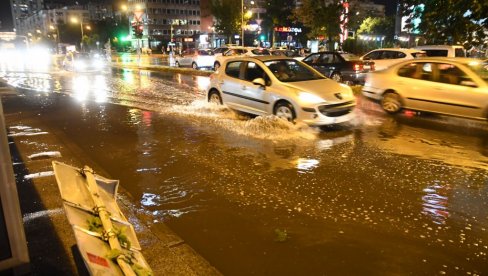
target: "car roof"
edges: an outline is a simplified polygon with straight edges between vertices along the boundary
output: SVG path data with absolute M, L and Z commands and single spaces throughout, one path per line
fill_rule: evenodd
M 376 49 L 371 51 L 371 52 L 376 51 L 386 50 L 393 51 L 399 51 L 411 53 L 422 52 L 422 50 L 411 48 L 379 48 L 381 49 Z
M 400 67 L 405 64 L 412 62 L 448 62 L 456 64 L 468 65 L 473 64 L 479 64 L 483 63 L 483 61 L 478 59 L 471 58 L 455 57 L 422 57 L 420 58 L 410 59 L 406 61 L 404 61 L 394 65 L 395 66 L 389 67 L 391 68 L 395 67 L 396 68 Z
M 283 56 L 277 56 L 267 55 L 265 56 L 237 56 L 227 60 L 227 62 L 239 60 L 248 61 L 254 61 L 258 60 L 262 62 L 264 62 L 272 60 L 290 60 L 297 61 L 294 59 L 289 57 Z
M 464 50 L 464 47 L 460 45 L 424 45 L 415 47 L 417 49 L 436 49 L 441 49 L 458 48 L 463 48 Z

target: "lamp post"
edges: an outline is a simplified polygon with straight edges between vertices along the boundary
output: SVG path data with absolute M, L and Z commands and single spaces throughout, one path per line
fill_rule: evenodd
M 72 23 L 77 24 L 78 22 L 80 23 L 81 35 L 80 45 L 80 49 L 83 50 L 83 39 L 84 35 L 83 28 L 83 22 L 82 20 L 83 16 L 81 15 L 79 20 L 79 22 L 77 17 L 72 17 L 71 20 Z
M 242 46 L 244 46 L 244 0 L 241 0 L 241 34 Z

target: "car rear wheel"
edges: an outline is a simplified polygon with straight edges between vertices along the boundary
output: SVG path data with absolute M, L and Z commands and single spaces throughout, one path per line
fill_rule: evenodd
M 337 82 L 342 82 L 343 78 L 342 78 L 341 74 L 336 72 L 337 73 L 333 73 L 331 76 L 331 79 Z
M 387 92 L 387 93 L 383 95 L 383 97 L 381 101 L 381 105 L 384 110 L 388 113 L 392 114 L 397 113 L 402 109 L 401 99 L 399 95 L 393 92 Z
M 192 67 L 194 70 L 198 70 L 198 67 L 196 63 L 194 62 L 192 63 Z
M 178 61 L 175 62 L 175 67 L 180 67 L 180 65 Z
M 219 62 L 215 62 L 214 65 L 214 71 L 217 71 L 220 67 L 221 66 Z
M 279 118 L 284 119 L 290 122 L 293 122 L 296 118 L 296 114 L 294 109 L 292 105 L 288 102 L 280 102 L 275 106 L 274 111 L 274 115 L 275 115 Z
M 209 93 L 208 100 L 209 103 L 213 103 L 216 104 L 221 105 L 223 104 L 222 99 L 218 91 L 217 91 L 214 90 Z

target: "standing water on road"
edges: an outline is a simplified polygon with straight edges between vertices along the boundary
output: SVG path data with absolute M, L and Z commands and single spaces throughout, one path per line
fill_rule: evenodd
M 118 78 L 106 79 L 104 101 L 97 101 L 97 94 L 78 97 L 74 88 L 74 98 L 48 95 L 40 99 L 27 93 L 23 98 L 10 98 L 5 101 L 6 112 L 23 112 L 24 116 L 62 132 L 114 178 L 121 179 L 122 186 L 138 201 L 139 212 L 156 225 L 166 223 L 191 246 L 226 275 L 268 275 L 367 274 L 482 274 L 487 272 L 488 232 L 488 161 L 486 127 L 459 127 L 423 118 L 388 118 L 369 110 L 359 109 L 360 119 L 353 124 L 319 129 L 286 123 L 271 116 L 251 118 L 202 101 L 203 94 L 197 82 L 206 82 L 189 76 L 151 78 L 122 72 Z M 11 119 L 12 124 L 22 125 L 22 119 Z M 66 85 L 74 81 L 63 79 Z

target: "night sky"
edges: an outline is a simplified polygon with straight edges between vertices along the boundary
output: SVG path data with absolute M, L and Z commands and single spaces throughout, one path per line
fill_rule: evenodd
M 13 27 L 13 25 L 10 6 L 10 1 L 8 0 L 0 0 L 0 21 L 2 21 L 2 24 L 0 30 L 3 31 L 12 31 Z M 397 1 L 395 0 L 374 0 L 372 1 L 378 4 L 382 4 L 386 6 L 386 14 L 389 15 L 393 15 L 395 12 L 395 6 Z

